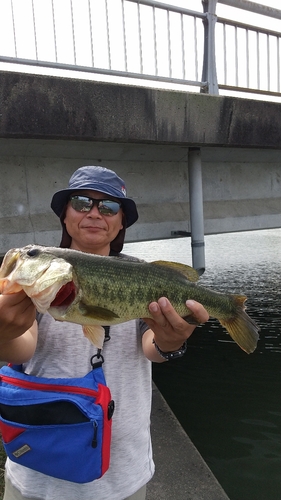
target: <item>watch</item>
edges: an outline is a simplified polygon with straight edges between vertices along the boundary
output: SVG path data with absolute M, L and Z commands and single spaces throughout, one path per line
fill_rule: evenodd
M 163 352 L 156 343 L 154 339 L 152 341 L 157 351 L 161 357 L 167 360 L 171 360 L 176 359 L 182 357 L 185 353 L 187 349 L 187 340 L 184 342 L 182 346 L 178 350 L 170 352 Z

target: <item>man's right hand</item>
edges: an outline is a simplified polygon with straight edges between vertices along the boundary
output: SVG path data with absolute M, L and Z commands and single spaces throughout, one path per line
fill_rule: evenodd
M 23 290 L 17 293 L 6 295 L 0 295 L 0 345 L 8 342 L 18 337 L 31 328 L 36 317 L 36 308 L 30 299 Z

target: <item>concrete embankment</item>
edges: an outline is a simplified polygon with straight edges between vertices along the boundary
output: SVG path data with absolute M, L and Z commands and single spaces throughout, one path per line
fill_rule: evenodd
M 151 425 L 154 459 L 156 466 L 156 471 L 154 477 L 148 485 L 147 494 L 147 500 L 230 500 L 196 448 L 191 441 L 181 426 L 173 413 L 154 384 L 153 389 L 153 399 Z

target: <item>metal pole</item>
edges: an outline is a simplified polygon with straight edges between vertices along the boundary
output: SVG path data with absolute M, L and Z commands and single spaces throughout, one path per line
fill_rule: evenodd
M 281 10 L 269 6 L 263 5 L 260 4 L 252 1 L 244 0 L 218 0 L 219 3 L 245 10 L 263 15 L 279 19 L 281 19 Z M 276 3 L 278 3 L 277 0 Z
M 217 0 L 202 0 L 203 7 L 206 17 L 203 21 L 204 27 L 204 53 L 203 62 L 202 81 L 207 83 L 207 87 L 201 89 L 201 93 L 207 93 L 213 95 L 218 95 L 219 93 L 217 78 L 216 66 L 215 45 L 215 28 L 217 19 L 216 12 L 216 8 Z
M 188 159 L 189 185 L 190 220 L 191 232 L 192 262 L 193 267 L 198 271 L 199 275 L 203 274 L 205 270 L 205 255 L 204 232 L 203 196 L 202 181 L 201 154 L 200 148 L 189 148 Z

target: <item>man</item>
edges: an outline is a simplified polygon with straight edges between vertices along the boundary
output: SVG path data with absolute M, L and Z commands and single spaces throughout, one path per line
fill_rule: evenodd
M 185 351 L 186 341 L 195 328 L 182 319 L 174 310 L 167 298 L 163 297 L 148 306 L 153 319 L 145 319 L 146 323 L 136 320 L 110 327 L 110 340 L 104 344 L 103 354 L 105 361 L 103 366 L 106 380 L 116 405 L 112 425 L 111 460 L 109 470 L 100 478 L 90 483 L 80 484 L 56 479 L 16 464 L 8 459 L 6 467 L 6 488 L 3 500 L 39 499 L 44 500 L 88 500 L 92 498 L 96 500 L 144 500 L 147 483 L 154 473 L 150 434 L 151 386 L 151 361 L 164 362 L 176 353 L 180 355 Z M 123 246 L 126 228 L 136 222 L 138 215 L 135 202 L 127 197 L 124 181 L 111 170 L 95 166 L 89 166 L 78 169 L 72 176 L 68 188 L 57 192 L 53 197 L 51 207 L 61 220 L 62 228 L 61 246 L 104 256 L 119 255 Z M 11 296 L 2 296 L 0 302 L 0 321 L 1 331 L 0 356 L 2 360 L 23 365 L 24 372 L 37 376 L 50 377 L 82 377 L 91 370 L 90 359 L 97 351 L 84 336 L 80 325 L 57 322 L 48 314 L 43 315 L 39 323 L 35 319 L 35 308 L 24 292 Z M 205 322 L 209 316 L 202 305 L 188 300 L 187 305 L 198 322 Z

